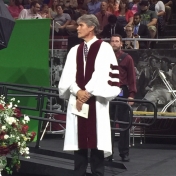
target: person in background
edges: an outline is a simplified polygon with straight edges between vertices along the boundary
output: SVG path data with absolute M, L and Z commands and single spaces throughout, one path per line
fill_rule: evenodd
M 57 14 L 57 10 L 56 6 L 58 5 L 58 0 L 53 0 L 53 2 L 51 8 L 49 8 L 49 18 L 54 19 Z
M 119 68 L 119 79 L 120 81 L 121 93 L 118 95 L 122 98 L 134 99 L 134 97 L 137 91 L 136 88 L 136 77 L 135 73 L 134 64 L 132 57 L 129 54 L 125 53 L 121 50 L 122 46 L 122 37 L 119 35 L 112 35 L 110 39 L 110 44 L 112 47 L 115 53 L 117 60 Z M 122 161 L 127 162 L 130 160 L 129 157 L 129 130 L 121 132 L 120 131 L 120 135 L 118 144 L 119 154 L 122 160 Z M 117 119 L 120 121 L 129 122 L 129 110 L 126 105 L 118 105 L 117 115 Z M 114 116 L 116 108 L 115 104 L 110 104 L 109 113 L 110 111 L 110 118 L 114 120 Z M 115 131 L 114 131 L 110 134 L 112 134 L 112 144 L 114 143 L 113 140 L 115 135 Z M 124 128 L 127 126 L 123 124 L 118 124 L 120 128 Z M 128 102 L 129 106 L 133 105 L 134 102 Z M 111 155 L 110 160 L 113 159 L 113 155 L 112 157 Z M 123 60 L 122 58 L 123 55 Z
M 107 11 L 113 14 L 114 12 L 114 5 L 115 1 L 113 0 L 108 0 L 107 3 Z
M 146 25 L 140 23 L 141 19 L 141 17 L 140 13 L 136 13 L 135 15 L 134 13 L 134 19 L 133 23 L 134 27 L 133 36 L 136 38 L 150 38 L 150 36 L 148 28 Z M 148 43 L 144 41 L 139 41 L 139 48 L 142 49 L 147 49 L 148 47 Z
M 165 7 L 163 2 L 161 1 L 155 0 L 151 0 L 151 3 L 149 7 L 149 10 L 154 11 L 155 11 L 158 17 L 158 33 L 160 33 L 160 34 L 164 32 L 165 30 L 165 18 L 164 20 L 165 16 L 164 18 L 165 12 Z
M 64 5 L 66 10 L 67 8 L 69 10 L 70 9 L 74 11 L 78 6 L 78 4 L 77 0 L 64 0 Z
M 120 1 L 115 1 L 113 8 L 113 15 L 115 12 L 116 14 L 119 9 L 119 7 Z
M 19 0 L 10 0 L 8 7 L 8 9 L 10 13 L 14 19 L 17 19 L 21 11 L 24 9 Z
M 133 22 L 133 15 L 132 11 L 128 9 L 128 1 L 126 0 L 122 0 L 120 1 L 119 10 L 114 13 L 114 14 L 117 18 L 117 20 L 124 28 L 128 25 L 131 25 Z
M 140 0 L 134 0 L 130 3 L 129 4 L 129 8 L 133 13 L 134 14 L 141 11 L 140 10 L 139 4 Z
M 154 11 L 149 10 L 149 2 L 147 0 L 143 0 L 139 3 L 141 11 L 140 13 L 141 17 L 141 21 L 140 24 L 143 24 L 147 26 L 148 27 L 151 38 L 154 38 L 156 35 L 157 30 L 156 26 L 158 17 L 157 16 L 156 12 Z
M 172 15 L 173 0 L 162 0 L 162 2 L 163 2 L 165 6 L 166 18 L 166 24 L 170 24 L 171 22 L 171 16 L 172 18 L 171 13 Z
M 124 43 L 124 49 L 139 49 L 139 43 L 137 40 L 135 44 L 135 41 L 125 40 Z M 126 34 L 126 38 L 135 38 L 133 34 L 134 28 L 134 27 L 132 24 L 131 26 L 129 25 L 127 26 L 126 26 L 125 30 Z
M 31 2 L 30 6 L 32 7 L 29 9 L 23 9 L 20 13 L 18 19 L 41 19 L 43 18 L 39 15 L 40 7 L 40 3 L 39 5 L 38 1 L 35 1 Z
M 63 11 L 64 7 L 60 5 L 57 5 L 56 7 L 57 11 L 57 15 L 55 17 L 55 27 L 56 25 L 60 27 L 57 28 L 59 29 L 58 32 L 56 31 L 57 32 L 56 35 L 60 35 L 63 36 L 68 35 L 66 31 L 67 24 L 68 25 L 69 25 L 71 21 L 71 18 L 69 14 L 65 13 L 63 13 Z
M 99 22 L 100 26 L 100 31 L 102 31 L 104 27 L 104 26 L 108 24 L 108 17 L 113 14 L 111 14 L 111 13 L 107 11 L 107 4 L 104 0 L 103 2 L 101 2 L 100 12 L 96 13 L 95 15 L 97 18 Z
M 47 4 L 43 4 L 41 7 L 41 11 L 38 13 L 40 14 L 42 18 L 49 18 L 49 9 Z
M 90 148 L 90 163 L 92 175 L 97 176 L 104 176 L 104 158 L 109 156 L 112 154 L 110 122 L 109 113 L 109 102 L 120 93 L 118 74 L 118 64 L 114 53 L 109 43 L 97 39 L 96 36 L 99 30 L 99 24 L 95 15 L 84 15 L 77 19 L 78 27 L 77 29 L 78 33 L 78 38 L 85 40 L 80 45 L 76 45 L 69 51 L 59 84 L 59 97 L 69 99 L 68 107 L 67 110 L 66 129 L 64 145 L 64 150 L 69 151 L 74 151 L 74 176 L 85 176 L 88 163 L 88 152 Z M 88 118 L 81 117 L 76 113 L 72 113 L 72 104 L 74 103 L 78 112 L 81 111 L 85 103 L 89 105 Z
M 123 37 L 124 37 L 126 36 L 123 28 L 117 21 L 117 19 L 115 15 L 110 15 L 108 18 L 108 23 L 110 24 L 108 24 L 104 27 L 102 32 L 100 33 L 100 37 L 105 38 L 109 38 L 113 35 L 115 34 L 119 34 Z
M 88 14 L 95 14 L 99 12 L 100 12 L 100 8 L 101 2 L 98 0 L 92 0 L 87 4 L 88 10 Z

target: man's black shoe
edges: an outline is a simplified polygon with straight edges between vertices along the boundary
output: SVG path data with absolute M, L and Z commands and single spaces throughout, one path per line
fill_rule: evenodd
M 127 155 L 123 155 L 125 156 L 121 157 L 123 162 L 129 162 L 130 160 L 129 156 Z

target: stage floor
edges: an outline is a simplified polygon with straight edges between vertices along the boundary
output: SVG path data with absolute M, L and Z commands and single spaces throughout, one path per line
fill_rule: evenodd
M 143 144 L 139 144 L 139 139 L 135 139 L 135 146 L 131 147 L 130 150 L 130 162 L 127 162 L 123 163 L 126 167 L 128 169 L 120 169 L 118 173 L 115 174 L 118 176 L 131 176 L 129 175 L 138 176 L 175 176 L 176 174 L 175 164 L 176 162 L 176 151 L 175 153 L 176 148 L 175 141 L 172 140 L 174 139 L 169 139 L 163 140 L 165 139 L 155 140 L 146 140 L 147 143 Z M 63 152 L 63 138 L 59 135 L 47 135 L 40 144 L 40 148 L 46 150 L 51 150 L 57 152 Z M 118 142 L 118 138 L 116 139 L 114 152 L 115 150 L 114 158 L 116 162 L 121 163 L 120 158 L 118 155 L 118 147 L 117 149 Z M 18 173 L 20 174 L 14 174 L 12 175 L 19 176 L 34 176 L 36 175 Z M 34 147 L 34 143 L 30 145 Z

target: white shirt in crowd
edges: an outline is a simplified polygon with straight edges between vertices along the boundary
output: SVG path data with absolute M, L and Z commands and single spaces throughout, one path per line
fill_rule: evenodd
M 165 11 L 165 6 L 163 2 L 162 1 L 158 1 L 155 6 L 155 11 L 157 14 L 162 11 L 166 12 Z
M 42 19 L 42 17 L 38 14 L 36 14 L 32 13 L 30 9 L 23 9 L 20 13 L 18 19 Z

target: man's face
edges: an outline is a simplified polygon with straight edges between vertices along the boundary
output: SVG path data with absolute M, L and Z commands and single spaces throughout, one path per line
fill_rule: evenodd
M 61 15 L 63 12 L 63 10 L 61 6 L 58 6 L 57 9 L 57 14 Z
M 87 26 L 88 25 L 83 22 L 79 22 L 78 25 L 77 29 L 78 37 L 79 38 L 85 39 L 88 35 L 89 37 L 90 32 L 93 31 L 94 27 L 95 26 L 89 26 L 91 27 Z
M 32 10 L 34 14 L 37 14 L 40 10 L 40 4 L 36 3 L 36 5 L 34 6 L 32 6 Z
M 138 15 L 136 16 L 134 16 L 134 24 L 137 25 L 139 24 L 141 19 L 140 18 Z
M 101 5 L 100 9 L 101 7 L 101 11 L 106 11 L 107 9 L 107 3 L 106 2 L 102 2 Z
M 112 37 L 110 43 L 110 44 L 115 52 L 120 50 L 122 46 L 122 42 L 121 42 L 119 37 Z
M 143 11 L 147 10 L 148 8 L 148 6 L 144 5 L 140 5 L 140 9 Z

